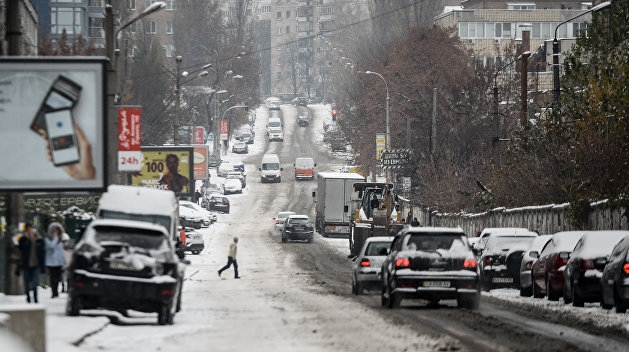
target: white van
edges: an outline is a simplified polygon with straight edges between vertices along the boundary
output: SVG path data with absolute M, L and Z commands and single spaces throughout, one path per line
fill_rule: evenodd
M 307 157 L 300 157 L 296 159 L 294 166 L 295 168 L 295 178 L 299 180 L 300 179 L 314 179 L 314 173 L 316 165 L 313 158 Z
M 279 158 L 277 154 L 265 154 L 262 158 L 261 165 L 259 169 L 261 173 L 261 183 L 272 182 L 281 182 L 281 172 L 283 169 L 280 165 Z
M 152 188 L 126 185 L 110 185 L 105 193 L 101 196 L 96 213 L 96 218 L 109 219 L 123 219 L 140 221 L 163 225 L 167 230 L 171 239 L 176 243 L 178 236 L 177 228 L 179 224 L 179 202 L 174 192 L 166 190 L 161 190 Z
M 268 119 L 267 128 L 267 133 L 268 135 L 271 131 L 272 130 L 276 130 L 274 131 L 280 130 L 281 132 L 283 125 L 281 119 L 278 117 L 271 117 Z

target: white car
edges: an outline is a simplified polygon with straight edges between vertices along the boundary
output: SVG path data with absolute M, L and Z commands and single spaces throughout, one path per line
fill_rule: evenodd
M 394 237 L 374 236 L 366 239 L 357 257 L 353 258 L 352 285 L 352 292 L 357 295 L 361 295 L 365 289 L 381 289 L 382 285 L 382 280 L 379 276 L 383 262 L 388 254 Z
M 195 228 L 198 229 L 202 227 L 205 223 L 204 214 L 201 213 L 193 209 L 181 206 L 179 209 L 179 215 L 180 223 L 182 226 Z
M 275 230 L 279 232 L 282 232 L 286 218 L 291 215 L 295 215 L 297 213 L 290 211 L 282 211 L 284 212 L 279 212 L 277 216 L 274 218 L 275 222 Z
M 236 178 L 229 178 L 225 180 L 224 187 L 224 194 L 241 193 L 242 193 L 242 185 L 240 180 Z
M 213 213 L 205 209 L 201 206 L 196 203 L 189 201 L 180 200 L 179 203 L 180 209 L 183 207 L 189 208 L 202 214 L 204 221 L 204 226 L 208 226 L 212 223 L 216 221 L 217 219 L 216 213 Z
M 217 176 L 220 177 L 227 177 L 227 176 L 230 171 L 234 171 L 234 169 L 233 164 L 229 161 L 223 161 L 217 170 Z

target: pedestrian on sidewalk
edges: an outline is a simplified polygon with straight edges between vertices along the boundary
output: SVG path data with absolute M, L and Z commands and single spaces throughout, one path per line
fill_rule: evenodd
M 63 245 L 62 236 L 65 232 L 61 224 L 57 222 L 52 222 L 48 227 L 48 236 L 44 239 L 46 251 L 46 266 L 48 269 L 52 294 L 51 298 L 54 298 L 58 297 L 58 288 L 61 281 L 61 272 L 66 263 L 65 254 Z
M 26 223 L 25 230 L 18 243 L 22 261 L 21 262 L 24 284 L 24 288 L 27 302 L 31 303 L 30 291 L 32 288 L 33 294 L 34 302 L 38 304 L 38 296 L 37 291 L 39 283 L 39 273 L 45 273 L 45 245 L 43 239 L 35 231 L 32 223 Z
M 240 278 L 238 274 L 238 266 L 236 258 L 237 250 L 238 237 L 234 235 L 233 241 L 230 245 L 228 255 L 228 261 L 226 265 L 218 271 L 219 278 L 221 276 L 222 272 L 226 270 L 233 264 L 234 267 L 235 279 L 239 279 Z

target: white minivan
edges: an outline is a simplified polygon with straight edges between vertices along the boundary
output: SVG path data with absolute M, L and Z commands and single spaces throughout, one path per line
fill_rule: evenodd
M 259 169 L 261 173 L 261 183 L 272 182 L 281 182 L 281 172 L 283 169 L 280 165 L 279 158 L 277 154 L 265 154 L 262 158 L 261 165 Z

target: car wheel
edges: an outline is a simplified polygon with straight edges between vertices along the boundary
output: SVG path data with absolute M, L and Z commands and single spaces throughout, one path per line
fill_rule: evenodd
M 567 286 L 564 282 L 563 295 L 563 300 L 564 304 L 568 304 L 572 303 L 572 295 L 571 293 L 567 291 Z
M 361 284 L 356 279 L 355 281 L 355 294 L 358 295 L 362 295 L 363 293 L 363 288 Z
M 602 299 L 601 302 L 601 308 L 606 310 L 610 310 L 613 306 L 614 305 L 606 303 L 604 299 Z
M 546 280 L 546 291 L 548 299 L 548 300 L 553 301 L 558 301 L 559 297 L 559 294 L 552 290 L 550 283 L 550 279 L 548 277 Z
M 70 294 L 68 297 L 66 304 L 66 315 L 69 316 L 77 316 L 80 314 L 80 310 L 82 306 L 82 298 L 79 296 L 75 296 Z
M 627 301 L 619 297 L 618 292 L 616 287 L 614 287 L 614 301 L 616 309 L 615 308 L 616 313 L 626 313 L 628 306 L 629 305 Z
M 313 242 L 313 238 L 311 235 L 309 238 L 308 236 L 307 243 L 312 243 Z
M 166 304 L 162 305 L 159 312 L 158 313 L 158 325 L 172 325 L 174 320 L 174 315 L 171 311 L 171 304 Z
M 480 295 L 476 294 L 467 294 L 465 295 L 460 295 L 457 299 L 457 304 L 459 308 L 463 308 L 471 310 L 478 310 L 480 301 Z
M 520 296 L 525 297 L 531 297 L 532 295 L 532 287 L 522 287 L 521 285 L 520 290 Z
M 573 306 L 578 307 L 584 307 L 584 301 L 583 297 L 579 294 L 573 282 L 571 289 L 572 302 Z
M 536 298 L 542 298 L 546 295 L 544 294 L 539 292 L 539 290 L 535 284 L 534 281 L 532 285 L 533 297 Z
M 488 292 L 492 289 L 491 284 L 483 279 L 481 279 L 481 289 L 486 292 Z
M 200 253 L 198 250 L 194 250 L 193 252 L 192 250 L 192 254 L 197 255 Z

